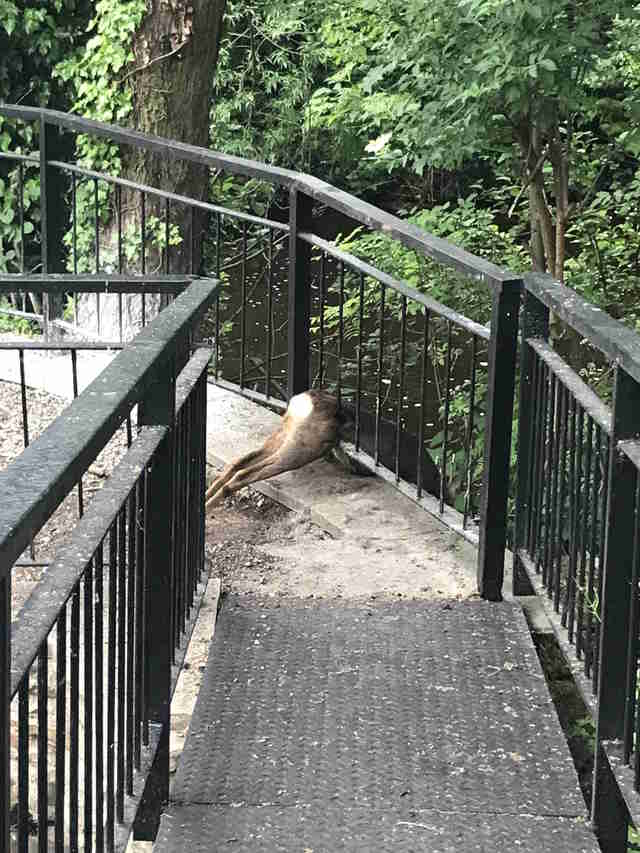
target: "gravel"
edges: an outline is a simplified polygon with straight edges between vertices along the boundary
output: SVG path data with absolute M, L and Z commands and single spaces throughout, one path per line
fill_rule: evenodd
M 74 490 L 63 502 L 35 538 L 32 555 L 28 548 L 18 562 L 49 563 L 56 551 L 70 536 L 78 517 L 78 490 Z M 0 470 L 5 469 L 24 449 L 21 389 L 19 384 L 0 381 Z M 83 477 L 83 495 L 85 507 L 102 486 L 109 473 L 126 451 L 126 429 L 123 424 Z M 67 400 L 41 391 L 27 388 L 27 417 L 29 441 L 33 442 L 63 410 L 68 404 Z M 13 573 L 12 606 L 12 618 L 14 618 L 36 583 L 40 580 L 46 566 L 17 566 Z

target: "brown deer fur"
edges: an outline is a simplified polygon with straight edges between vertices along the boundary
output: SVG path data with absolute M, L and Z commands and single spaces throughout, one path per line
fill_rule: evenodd
M 227 465 L 207 490 L 205 498 L 207 507 L 219 504 L 231 493 L 251 483 L 267 479 L 284 472 L 298 468 L 323 456 L 338 443 L 344 416 L 340 413 L 336 398 L 324 391 L 309 390 L 291 398 L 281 425 L 265 442 L 260 449 L 252 451 Z

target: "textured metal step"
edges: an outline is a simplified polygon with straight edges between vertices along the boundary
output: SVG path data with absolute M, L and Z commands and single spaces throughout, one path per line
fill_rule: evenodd
M 523 616 L 517 606 L 482 602 L 395 602 L 372 608 L 325 602 L 275 603 L 251 597 L 229 597 L 222 608 L 203 685 L 156 847 L 157 851 L 242 850 L 324 851 L 339 850 L 448 850 L 597 851 L 597 844 L 585 825 L 585 811 L 575 774 Z

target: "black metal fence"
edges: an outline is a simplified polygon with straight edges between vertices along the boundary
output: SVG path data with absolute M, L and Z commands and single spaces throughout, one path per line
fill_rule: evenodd
M 22 188 L 27 170 L 39 168 L 38 266 L 44 273 L 61 272 L 65 262 L 73 271 L 118 272 L 125 277 L 183 270 L 214 275 L 222 281 L 207 321 L 214 351 L 214 377 L 219 384 L 283 410 L 289 397 L 314 385 L 331 388 L 354 413 L 353 455 L 479 545 L 478 576 L 480 594 L 493 600 L 501 596 L 510 497 L 514 505 L 514 590 L 522 594 L 533 586 L 547 602 L 564 649 L 579 661 L 578 680 L 599 719 L 594 818 L 604 848 L 621 850 L 637 799 L 638 773 L 627 786 L 627 776 L 637 765 L 638 550 L 638 467 L 640 347 L 639 337 L 546 276 L 521 279 L 315 178 L 54 112 L 1 106 L 0 115 L 17 122 L 36 122 L 39 139 L 38 152 L 11 156 L 20 231 L 14 260 L 15 272 L 35 272 Z M 287 209 L 282 217 L 275 204 L 259 212 L 193 199 L 86 168 L 60 156 L 63 133 L 88 133 L 116 145 L 140 148 L 198 164 L 215 197 L 218 174 L 231 174 L 275 187 L 274 195 Z M 471 294 L 488 287 L 489 311 L 486 318 L 466 318 L 408 284 L 377 257 L 362 257 L 332 242 L 322 230 L 327 214 L 341 218 L 342 230 L 358 226 L 368 235 L 379 235 L 431 265 L 429 275 L 453 274 Z M 616 371 L 611 410 L 549 342 L 550 312 L 600 352 Z M 509 493 L 514 389 L 519 369 L 517 495 Z M 54 198 L 67 198 L 68 224 L 55 219 Z M 136 214 L 128 219 L 122 201 L 127 193 Z M 41 311 L 45 326 L 56 319 L 49 308 Z M 519 316 L 524 292 L 518 365 Z M 613 746 L 618 739 L 624 745 L 620 757 Z
M 522 325 L 517 494 L 514 552 L 514 591 L 526 592 L 529 583 L 547 601 L 560 643 L 569 659 L 577 659 L 574 675 L 597 721 L 593 819 L 604 850 L 626 850 L 627 827 L 637 808 L 637 794 L 640 790 L 640 716 L 637 712 L 637 675 L 640 651 L 638 610 L 640 495 L 640 340 L 635 333 L 545 275 L 526 275 Z M 595 393 L 549 343 L 549 325 L 551 313 L 583 341 L 600 352 L 604 365 L 613 370 L 613 394 L 611 408 Z
M 21 233 L 14 261 L 15 271 L 34 272 L 27 259 L 45 272 L 112 272 L 124 275 L 167 274 L 178 269 L 215 276 L 222 284 L 207 327 L 214 346 L 214 373 L 218 383 L 281 409 L 291 395 L 315 385 L 331 388 L 354 413 L 353 454 L 479 546 L 478 587 L 487 598 L 500 598 L 505 546 L 515 361 L 520 279 L 314 178 L 56 112 L 3 105 L 0 114 L 17 126 L 30 122 L 39 141 L 37 153 L 3 155 L 12 172 L 20 223 L 24 218 L 24 172 L 39 166 L 39 214 L 33 217 L 33 235 Z M 197 164 L 215 196 L 218 174 L 232 174 L 275 187 L 273 197 L 287 205 L 286 222 L 274 202 L 264 215 L 178 195 L 167 190 L 139 184 L 64 159 L 64 133 L 87 133 L 122 148 L 140 148 Z M 443 271 L 459 276 L 463 287 L 486 288 L 489 325 L 461 316 L 370 261 L 343 251 L 317 233 L 328 213 L 372 233 L 378 232 Z M 104 332 L 106 307 L 96 296 L 94 332 Z M 118 305 L 110 339 L 123 338 L 122 305 Z M 47 327 L 57 320 L 47 299 L 41 313 Z M 54 200 L 67 198 L 66 219 L 56 212 Z
M 169 704 L 197 607 L 196 593 L 204 561 L 204 513 L 207 368 L 212 351 L 192 348 L 197 326 L 217 295 L 213 280 L 194 280 L 0 476 L 3 501 L 0 510 L 0 673 L 0 844 L 8 852 L 13 828 L 17 851 L 27 851 L 30 834 L 37 834 L 39 849 L 124 849 L 135 819 L 139 836 L 152 838 L 169 783 Z M 92 501 L 12 625 L 11 620 L 12 572 L 37 534 L 122 423 L 136 411 L 137 421 L 128 449 L 108 480 Z M 75 281 L 79 292 L 87 283 Z

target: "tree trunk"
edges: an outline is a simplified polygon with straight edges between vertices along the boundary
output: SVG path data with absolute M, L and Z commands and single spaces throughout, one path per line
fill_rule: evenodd
M 129 125 L 142 132 L 204 147 L 208 147 L 211 92 L 218 55 L 226 0 L 149 0 L 147 13 L 133 39 L 134 65 L 128 72 L 126 81 L 133 89 L 133 113 Z M 201 211 L 170 201 L 168 211 L 164 199 L 149 194 L 145 196 L 146 248 L 144 263 L 140 252 L 142 208 L 140 192 L 122 191 L 122 228 L 125 240 L 136 247 L 132 261 L 122 260 L 123 270 L 149 273 L 199 273 L 202 235 L 206 221 Z M 130 180 L 198 200 L 208 199 L 209 175 L 206 167 L 159 153 L 135 148 L 121 148 L 122 175 Z M 125 337 L 129 337 L 141 326 L 143 310 L 147 321 L 159 310 L 159 299 L 148 296 L 143 309 L 141 296 L 123 297 Z M 101 297 L 101 337 L 113 339 L 118 335 L 118 301 L 116 297 Z M 117 243 L 117 223 L 114 218 L 107 241 L 114 247 Z M 167 222 L 169 223 L 170 245 L 166 245 Z M 88 304 L 95 305 L 95 296 Z

